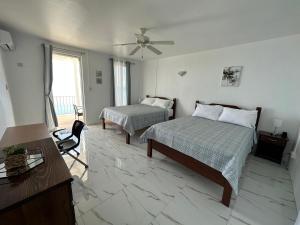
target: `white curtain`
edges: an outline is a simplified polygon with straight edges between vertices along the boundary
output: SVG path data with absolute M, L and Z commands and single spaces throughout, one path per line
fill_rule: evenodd
M 300 153 L 298 153 L 300 150 L 300 127 L 298 130 L 298 136 L 293 150 L 291 155 L 292 157 L 292 158 L 296 159 L 297 156 L 295 155 Z
M 122 106 L 130 104 L 129 100 L 129 95 L 130 83 L 128 73 L 127 66 L 125 61 L 117 60 L 113 60 L 113 64 L 114 92 L 114 105 L 117 106 Z
M 54 128 L 58 126 L 57 118 L 56 115 L 53 102 L 52 87 L 53 80 L 52 61 L 52 57 L 53 47 L 50 45 L 43 44 L 44 62 L 44 88 L 45 108 L 45 118 L 46 126 L 47 124 L 49 130 L 53 130 Z
M 53 85 L 52 90 L 53 96 L 75 96 L 75 102 L 71 103 L 78 106 L 82 106 L 82 98 L 81 83 L 80 60 L 80 56 L 74 56 L 63 54 L 58 51 L 54 50 L 53 57 Z

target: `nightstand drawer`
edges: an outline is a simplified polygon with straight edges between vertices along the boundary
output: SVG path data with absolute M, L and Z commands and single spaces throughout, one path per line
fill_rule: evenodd
M 268 136 L 261 135 L 260 138 L 261 141 L 264 142 L 269 143 L 273 145 L 285 145 L 285 141 L 281 139 L 276 137 Z
M 278 163 L 281 163 L 281 160 L 283 152 L 284 149 L 278 146 L 279 147 L 265 143 L 260 143 L 257 148 L 256 153 L 255 155 L 264 158 L 274 161 Z
M 287 142 L 288 141 L 287 137 L 278 136 L 274 136 L 270 133 L 261 131 L 259 134 L 258 143 L 255 155 L 278 163 L 281 163 L 282 156 Z

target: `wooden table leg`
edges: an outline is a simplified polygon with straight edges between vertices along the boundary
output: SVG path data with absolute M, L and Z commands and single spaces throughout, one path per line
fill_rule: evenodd
M 126 132 L 126 144 L 130 144 L 130 134 Z
M 102 118 L 102 128 L 105 129 L 106 128 L 105 125 L 105 118 Z
M 152 139 L 148 139 L 147 151 L 147 155 L 148 157 L 152 158 Z

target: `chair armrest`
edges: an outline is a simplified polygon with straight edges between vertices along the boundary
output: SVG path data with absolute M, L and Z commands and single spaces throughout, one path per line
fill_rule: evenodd
M 63 129 L 59 129 L 57 130 L 52 133 L 55 138 L 59 140 L 61 140 L 57 134 L 59 132 L 63 130 L 65 130 L 65 128 Z

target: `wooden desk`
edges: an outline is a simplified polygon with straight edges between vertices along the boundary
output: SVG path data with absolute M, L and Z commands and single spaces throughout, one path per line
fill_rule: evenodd
M 33 125 L 28 125 L 13 127 L 8 127 L 5 132 L 0 142 L 0 147 L 4 147 L 19 144 L 26 143 L 43 139 L 51 137 L 49 136 L 48 130 L 45 124 L 31 124 Z
M 14 144 L 24 144 L 30 151 L 37 148 L 41 148 L 45 157 L 45 163 L 27 173 L 0 184 L 0 225 L 64 225 L 75 224 L 75 219 L 71 187 L 72 177 L 67 167 L 54 142 L 48 133 L 47 127 L 41 123 L 32 125 L 9 128 L 6 131 L 0 143 L 2 147 Z

